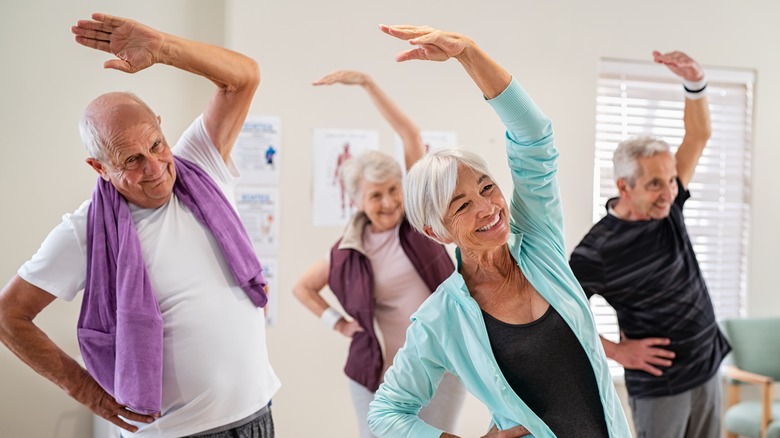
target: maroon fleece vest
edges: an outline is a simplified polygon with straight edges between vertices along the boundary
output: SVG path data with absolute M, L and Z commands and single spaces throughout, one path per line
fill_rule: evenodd
M 346 364 L 344 369 L 347 376 L 374 392 L 378 389 L 382 377 L 383 359 L 380 345 L 374 327 L 374 296 L 373 273 L 370 261 L 366 256 L 354 249 L 339 249 L 340 239 L 331 250 L 329 286 L 346 312 L 360 324 L 364 331 L 356 333 L 352 339 Z M 404 218 L 399 231 L 399 236 L 402 249 L 431 292 L 454 272 L 454 265 L 444 246 L 415 231 Z

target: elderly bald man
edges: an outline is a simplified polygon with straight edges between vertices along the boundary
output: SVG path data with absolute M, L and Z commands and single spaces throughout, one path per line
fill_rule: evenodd
M 109 93 L 98 97 L 87 106 L 80 124 L 81 135 L 90 156 L 86 161 L 99 175 L 93 195 L 49 234 L 36 254 L 23 265 L 0 293 L 0 340 L 23 361 L 95 413 L 124 429 L 124 437 L 175 437 L 196 435 L 272 437 L 274 433 L 269 401 L 281 384 L 270 365 L 266 346 L 263 307 L 267 302 L 261 268 L 233 204 L 233 190 L 238 174 L 229 156 L 260 81 L 258 65 L 252 59 L 230 50 L 160 32 L 133 20 L 95 13 L 90 20 L 81 20 L 71 29 L 78 44 L 116 55 L 103 66 L 132 74 L 156 64 L 166 64 L 210 79 L 218 88 L 202 112 L 171 149 L 160 128 L 160 119 L 141 99 L 130 93 Z M 53 343 L 34 322 L 34 318 L 55 299 L 72 300 L 84 289 L 77 335 L 86 370 Z

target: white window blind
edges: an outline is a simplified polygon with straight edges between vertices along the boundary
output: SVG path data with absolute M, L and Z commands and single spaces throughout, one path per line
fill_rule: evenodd
M 745 307 L 747 264 L 753 93 L 754 73 L 749 71 L 707 68 L 709 109 L 711 113 L 712 135 L 700 159 L 693 178 L 688 186 L 691 196 L 684 208 L 685 220 L 701 269 L 710 292 L 718 319 L 743 316 Z M 662 138 L 672 146 L 674 154 L 684 135 L 683 114 L 685 98 L 681 80 L 662 65 L 602 59 L 597 90 L 597 110 L 594 189 L 594 222 L 606 214 L 605 202 L 617 194 L 612 168 L 612 156 L 619 142 L 627 138 L 647 134 Z M 610 340 L 618 341 L 619 332 L 614 311 L 600 296 L 594 296 L 591 305 L 600 333 Z M 623 370 L 617 363 L 610 361 L 613 375 L 622 375 Z

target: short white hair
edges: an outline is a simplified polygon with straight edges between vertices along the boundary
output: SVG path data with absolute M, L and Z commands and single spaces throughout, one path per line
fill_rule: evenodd
M 625 179 L 631 188 L 634 186 L 637 178 L 641 176 L 637 160 L 642 157 L 650 157 L 660 153 L 665 153 L 670 151 L 670 146 L 663 140 L 659 138 L 650 136 L 640 136 L 621 142 L 618 146 L 613 155 L 613 169 L 615 182 L 621 178 Z
M 384 183 L 394 178 L 401 182 L 403 175 L 399 163 L 387 154 L 377 151 L 370 150 L 361 153 L 345 161 L 340 170 L 340 177 L 344 185 L 346 191 L 355 204 L 360 204 L 362 197 L 363 182 L 366 181 L 374 183 Z
M 87 117 L 82 117 L 79 124 L 79 131 L 82 142 L 85 146 L 90 157 L 94 158 L 102 163 L 106 163 L 105 145 L 92 119 Z
M 434 234 L 439 238 L 446 239 L 451 237 L 444 225 L 444 217 L 451 201 L 457 184 L 459 170 L 462 166 L 468 168 L 481 175 L 486 175 L 492 179 L 485 161 L 476 154 L 458 149 L 442 149 L 426 156 L 413 165 L 406 177 L 404 188 L 405 209 L 408 221 L 418 231 L 427 235 L 424 231 L 424 226 L 429 226 Z

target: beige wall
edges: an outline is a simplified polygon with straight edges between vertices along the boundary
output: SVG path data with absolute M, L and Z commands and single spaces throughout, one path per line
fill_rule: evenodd
M 377 23 L 426 24 L 469 34 L 520 80 L 553 120 L 561 156 L 560 180 L 565 204 L 568 247 L 572 248 L 590 226 L 596 76 L 599 57 L 648 60 L 652 50 L 686 50 L 706 65 L 756 69 L 757 75 L 752 186 L 752 209 L 748 309 L 750 315 L 780 315 L 780 295 L 774 292 L 773 269 L 780 265 L 780 232 L 776 225 L 780 201 L 773 188 L 780 186 L 778 134 L 772 125 L 779 112 L 780 84 L 768 79 L 780 77 L 778 50 L 780 5 L 769 1 L 717 2 L 660 0 L 653 2 L 598 1 L 535 1 L 501 0 L 482 2 L 396 0 L 384 3 L 349 0 L 322 2 L 175 0 L 97 1 L 51 0 L 1 3 L 2 103 L 0 114 L 5 153 L 0 161 L 0 201 L 5 213 L 0 231 L 0 281 L 10 278 L 62 216 L 89 196 L 96 175 L 84 165 L 76 124 L 84 105 L 101 93 L 114 90 L 133 90 L 162 116 L 167 136 L 172 140 L 202 108 L 212 89 L 208 82 L 162 66 L 132 76 L 100 68 L 107 55 L 83 49 L 73 42 L 68 27 L 94 10 L 128 16 L 183 36 L 226 45 L 258 59 L 264 78 L 251 112 L 283 117 L 280 278 L 279 324 L 268 331 L 272 361 L 284 384 L 273 403 L 278 436 L 354 436 L 354 421 L 343 372 L 347 341 L 329 332 L 292 297 L 290 290 L 299 273 L 323 254 L 339 233 L 339 228 L 314 228 L 311 224 L 311 141 L 313 128 L 379 129 L 384 150 L 391 151 L 392 134 L 359 90 L 343 88 L 316 89 L 309 84 L 320 75 L 341 67 L 369 71 L 423 129 L 456 131 L 464 147 L 478 149 L 489 160 L 502 186 L 508 187 L 501 126 L 468 78 L 456 64 L 394 63 L 393 55 L 407 46 L 378 32 Z M 89 435 L 89 414 L 0 347 L 0 437 L 83 437 Z M 79 304 L 57 302 L 39 317 L 40 325 L 70 354 L 78 353 L 74 333 Z M 471 399 L 459 432 L 465 436 L 478 436 L 488 422 L 484 409 Z

